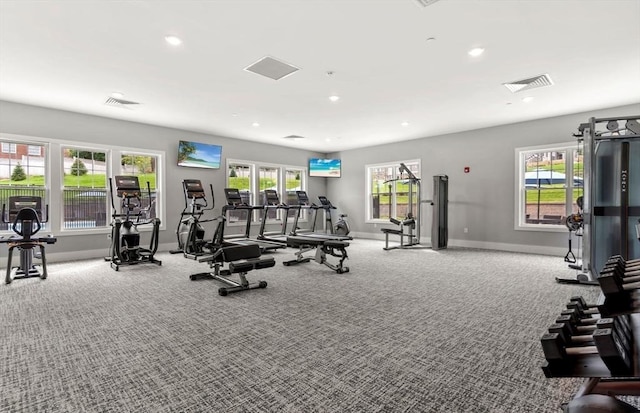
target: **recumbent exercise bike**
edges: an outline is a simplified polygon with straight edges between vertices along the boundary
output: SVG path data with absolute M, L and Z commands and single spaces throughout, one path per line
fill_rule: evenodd
M 41 197 L 33 196 L 10 196 L 9 201 L 8 217 L 5 203 L 2 209 L 2 223 L 12 224 L 11 228 L 16 235 L 0 238 L 0 243 L 8 243 L 7 267 L 5 281 L 7 285 L 14 279 L 38 277 L 44 280 L 47 276 L 45 249 L 45 244 L 53 244 L 58 240 L 51 235 L 44 237 L 34 237 L 48 220 L 48 207 L 45 207 L 44 216 L 41 220 Z M 12 258 L 15 247 L 20 251 L 20 264 L 16 267 L 12 267 Z M 33 263 L 34 258 L 41 260 L 41 268 Z M 40 251 L 34 251 L 37 246 Z

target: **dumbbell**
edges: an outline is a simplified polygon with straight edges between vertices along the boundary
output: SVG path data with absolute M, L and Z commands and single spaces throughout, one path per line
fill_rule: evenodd
M 561 316 L 565 315 L 569 315 L 572 321 L 576 326 L 576 330 L 584 332 L 590 330 L 586 326 L 596 324 L 600 318 L 591 317 L 594 316 L 604 317 L 599 311 L 596 305 L 586 303 L 586 300 L 581 296 L 572 296 L 566 310 L 561 311 Z M 622 322 L 629 336 L 631 336 L 630 315 L 626 314 L 615 317 Z M 556 322 L 563 322 L 567 321 L 561 318 L 556 320 Z
M 632 334 L 626 319 L 623 317 L 602 318 L 597 320 L 597 323 L 590 325 L 576 325 L 560 316 L 557 321 L 548 328 L 548 332 L 553 333 L 557 333 L 561 335 L 564 342 L 568 345 L 574 345 L 578 346 L 587 343 L 593 343 L 593 339 L 592 335 L 595 330 L 607 328 L 616 328 L 622 339 L 628 342 L 632 342 Z
M 587 319 L 592 318 L 593 315 L 598 315 L 599 313 L 597 307 L 594 305 L 587 303 L 582 296 L 571 296 L 570 301 L 566 304 L 566 308 L 570 310 L 575 310 L 577 314 L 580 319 Z
M 611 255 L 607 260 L 605 264 L 605 265 L 609 263 L 621 263 L 626 266 L 631 267 L 633 267 L 640 266 L 640 259 L 634 259 L 628 260 L 624 259 L 621 255 Z
M 640 275 L 640 265 L 627 265 L 621 262 L 608 262 L 602 268 L 601 272 L 605 272 L 616 271 L 624 277 L 632 277 Z
M 598 278 L 599 283 L 602 291 L 605 296 L 628 292 L 635 290 L 640 289 L 640 275 L 636 276 L 625 276 L 625 273 L 620 271 L 617 267 L 601 272 Z
M 572 346 L 566 342 L 561 334 L 556 332 L 552 332 L 546 333 L 542 336 L 541 341 L 545 357 L 549 363 L 565 363 L 581 356 L 598 354 L 612 374 L 617 375 L 629 375 L 632 371 L 632 357 L 631 342 L 619 334 L 619 330 L 614 323 L 613 328 L 596 329 L 592 335 L 594 345 Z

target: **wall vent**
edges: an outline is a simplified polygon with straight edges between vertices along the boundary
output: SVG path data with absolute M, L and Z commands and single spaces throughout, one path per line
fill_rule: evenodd
M 553 82 L 548 74 L 545 74 L 526 79 L 504 83 L 502 84 L 513 93 L 536 88 L 544 87 L 553 85 Z
M 132 101 L 110 97 L 103 103 L 108 106 L 109 106 L 125 108 L 130 109 L 136 105 L 138 105 L 141 103 Z
M 279 80 L 298 71 L 299 68 L 276 59 L 269 57 L 265 57 L 243 69 L 246 71 L 252 72 L 269 78 L 275 80 Z
M 426 7 L 440 0 L 415 0 L 413 1 L 421 7 Z

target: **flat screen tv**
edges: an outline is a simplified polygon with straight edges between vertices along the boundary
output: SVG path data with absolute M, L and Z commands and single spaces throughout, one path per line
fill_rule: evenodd
M 309 177 L 320 177 L 337 178 L 341 177 L 341 159 L 310 158 L 309 163 Z
M 214 169 L 219 169 L 221 164 L 222 147 L 218 145 L 187 141 L 180 140 L 178 150 L 178 166 L 179 166 Z

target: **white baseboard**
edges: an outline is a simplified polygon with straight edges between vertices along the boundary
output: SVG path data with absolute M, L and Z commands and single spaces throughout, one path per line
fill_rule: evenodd
M 557 247 L 542 246 L 536 245 L 513 244 L 466 240 L 448 239 L 448 246 L 455 247 L 471 248 L 493 250 L 514 252 L 538 254 L 543 255 L 557 256 L 561 257 L 566 254 L 566 249 Z M 385 237 L 383 233 L 364 233 L 352 232 L 351 235 L 355 238 L 362 238 L 379 240 L 384 241 Z M 428 246 L 430 244 L 430 238 L 421 237 L 421 244 Z M 390 237 L 390 244 L 399 242 L 395 239 Z
M 472 248 L 537 254 L 563 257 L 566 253 L 566 249 L 554 247 L 531 245 L 500 243 L 449 239 L 448 245 L 454 247 Z M 47 262 L 51 263 L 58 262 L 103 258 L 109 254 L 107 246 L 105 248 L 93 250 L 85 250 L 70 252 L 47 252 Z M 355 238 L 371 239 L 384 241 L 384 234 L 351 232 L 351 235 Z M 167 252 L 177 247 L 175 243 L 159 244 L 158 252 Z M 3 254 L 0 258 L 0 267 L 6 267 L 6 261 L 7 257 Z M 421 244 L 426 246 L 430 245 L 430 239 L 422 237 Z M 19 259 L 19 255 L 14 253 L 14 266 Z M 394 244 L 398 241 L 391 239 Z
M 105 248 L 90 250 L 83 250 L 71 252 L 50 252 L 46 250 L 47 263 L 62 262 L 93 259 L 104 259 L 104 257 L 109 255 L 109 250 L 107 245 Z M 175 243 L 167 243 L 165 244 L 160 244 L 158 248 L 158 252 L 167 252 L 177 247 Z M 20 256 L 15 249 L 14 251 L 13 260 L 13 266 L 17 266 Z M 6 254 L 4 254 L 0 259 L 0 267 L 4 268 L 6 267 L 7 259 Z M 34 263 L 38 264 L 39 260 Z

